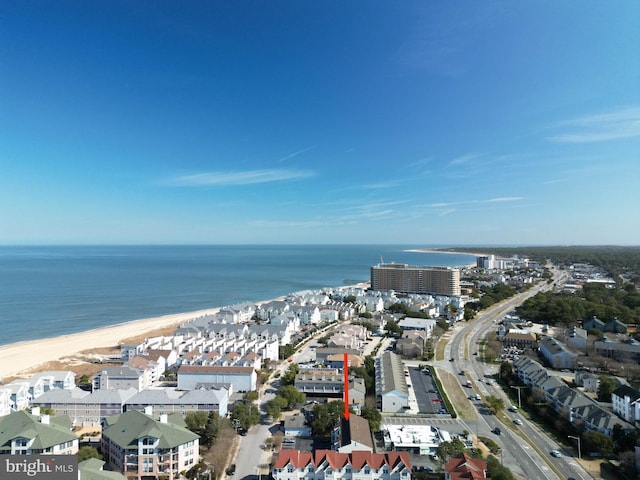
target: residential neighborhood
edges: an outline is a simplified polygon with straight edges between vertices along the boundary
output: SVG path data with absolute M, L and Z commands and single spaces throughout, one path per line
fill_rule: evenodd
M 520 418 L 526 406 L 520 399 L 520 388 L 526 388 L 533 400 L 553 410 L 555 417 L 578 431 L 595 432 L 608 437 L 636 432 L 640 421 L 640 392 L 619 378 L 605 403 L 598 397 L 603 376 L 588 368 L 590 352 L 613 360 L 635 358 L 613 347 L 620 343 L 632 348 L 627 325 L 616 319 L 606 323 L 592 317 L 567 329 L 523 320 L 512 309 L 485 324 L 486 337 L 460 357 L 443 355 L 470 325 L 465 305 L 475 300 L 464 287 L 458 297 L 374 289 L 363 286 L 300 292 L 262 304 L 245 303 L 221 308 L 218 314 L 199 317 L 176 328 L 174 333 L 120 345 L 118 355 L 105 356 L 93 375 L 79 384 L 73 371 L 44 371 L 0 385 L 0 417 L 7 437 L 3 444 L 6 453 L 62 452 L 76 454 L 81 446 L 96 446 L 105 461 L 83 463 L 82 470 L 119 473 L 127 478 L 182 478 L 190 471 L 215 473 L 202 459 L 201 436 L 188 429 L 185 420 L 199 414 L 231 421 L 237 435 L 236 448 L 243 448 L 244 435 L 252 435 L 253 429 L 271 426 L 264 441 L 274 446 L 267 462 L 274 467 L 263 473 L 284 479 L 306 477 L 311 472 L 314 478 L 355 478 L 361 475 L 407 480 L 416 472 L 441 473 L 446 478 L 487 478 L 487 463 L 469 456 L 465 451 L 442 459 L 448 444 L 474 448 L 487 440 L 478 432 L 474 435 L 458 416 L 461 409 L 482 407 L 484 397 L 506 398 L 515 428 L 528 428 Z M 319 433 L 318 419 L 333 403 L 346 401 L 350 416 L 343 415 L 323 438 Z M 478 259 L 486 279 L 501 278 L 501 267 L 518 265 L 519 260 Z M 286 384 L 306 400 L 297 400 L 287 408 L 271 408 Z M 215 478 L 234 477 L 245 468 L 233 463 L 231 451 L 226 471 Z M 492 363 L 513 372 L 511 384 L 491 370 Z M 94 429 L 97 440 L 88 443 L 74 433 Z M 250 420 L 238 415 L 247 406 L 259 415 Z M 535 262 L 525 262 L 529 278 L 542 278 L 530 266 Z M 371 408 L 377 411 L 384 424 L 372 423 Z M 27 419 L 35 433 L 18 432 Z M 37 438 L 53 429 L 46 446 Z M 513 282 L 528 293 L 530 282 Z M 590 338 L 594 328 L 602 332 L 595 342 Z M 460 401 L 454 389 L 468 390 Z M 499 437 L 500 427 L 491 427 L 491 435 Z M 452 383 L 447 375 L 464 379 Z M 487 279 L 484 288 L 494 285 Z

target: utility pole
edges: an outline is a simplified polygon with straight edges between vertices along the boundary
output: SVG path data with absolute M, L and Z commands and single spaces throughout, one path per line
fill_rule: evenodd
M 511 386 L 512 387 L 510 388 L 517 389 L 518 393 L 518 407 L 521 408 L 521 392 L 520 394 L 521 389 L 526 388 L 528 387 L 520 386 Z
M 578 448 L 578 454 L 580 460 L 581 458 L 581 450 L 580 441 L 580 437 L 576 436 L 570 436 L 569 434 L 568 438 L 574 439 L 577 440 Z

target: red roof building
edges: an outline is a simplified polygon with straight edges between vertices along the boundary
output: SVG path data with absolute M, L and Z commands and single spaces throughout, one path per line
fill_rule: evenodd
M 321 480 L 330 476 L 334 480 L 351 480 L 356 476 L 366 475 L 369 480 L 411 480 L 411 466 L 407 452 L 390 452 L 382 454 L 378 454 L 367 451 L 354 451 L 350 453 L 340 453 L 330 450 L 317 450 L 313 452 L 305 452 L 297 450 L 281 450 L 278 454 L 272 473 L 275 480 L 301 480 L 310 476 L 316 480 Z
M 491 479 L 487 475 L 487 463 L 481 459 L 471 457 L 464 453 L 458 456 L 452 457 L 445 465 L 445 480 L 464 480 L 468 479 L 477 480 Z

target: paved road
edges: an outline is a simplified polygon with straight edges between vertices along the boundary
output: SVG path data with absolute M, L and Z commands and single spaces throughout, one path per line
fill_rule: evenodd
M 558 445 L 542 431 L 519 415 L 507 413 L 511 420 L 517 417 L 523 421 L 520 431 L 543 452 L 544 458 L 524 439 L 511 429 L 511 425 L 505 426 L 496 417 L 487 411 L 482 401 L 473 401 L 480 417 L 469 431 L 479 431 L 480 435 L 488 436 L 498 443 L 503 451 L 505 465 L 528 479 L 546 480 L 552 478 L 570 478 L 591 479 L 590 475 L 571 458 L 564 456 L 557 459 L 550 456 L 549 452 L 554 449 L 559 449 Z M 490 329 L 495 328 L 493 321 L 503 316 L 532 296 L 551 287 L 547 283 L 537 286 L 522 294 L 507 300 L 479 314 L 476 320 L 470 324 L 457 327 L 445 349 L 445 357 L 456 359 L 452 362 L 445 361 L 438 365 L 455 373 L 462 368 L 471 374 L 474 390 L 480 393 L 482 397 L 489 395 L 497 396 L 507 402 L 511 401 L 493 380 L 490 385 L 486 383 L 487 375 L 494 375 L 498 373 L 498 367 L 485 365 L 473 353 L 478 350 L 477 345 Z M 499 436 L 490 432 L 498 426 L 502 432 Z M 556 277 L 555 286 L 562 273 L 554 270 Z M 561 473 L 561 477 L 551 468 L 550 463 Z

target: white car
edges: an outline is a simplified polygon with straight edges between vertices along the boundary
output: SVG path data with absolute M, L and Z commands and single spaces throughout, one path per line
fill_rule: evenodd
M 561 453 L 557 450 L 553 450 L 549 453 L 554 457 L 556 457 L 556 458 L 561 456 Z
M 523 422 L 518 418 L 517 418 L 513 420 L 514 424 L 518 425 L 519 426 L 523 424 Z

